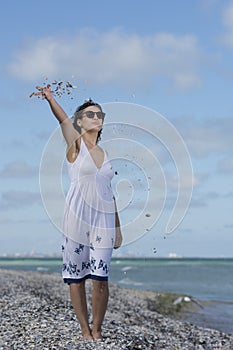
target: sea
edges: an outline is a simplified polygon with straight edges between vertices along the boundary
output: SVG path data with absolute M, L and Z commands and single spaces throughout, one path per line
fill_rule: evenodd
M 191 297 L 200 305 L 199 311 L 188 315 L 186 320 L 203 327 L 212 328 L 219 330 L 223 332 L 233 334 L 233 258 L 127 258 L 113 258 L 111 264 L 110 275 L 109 280 L 123 288 L 137 289 L 180 294 Z M 61 258 L 47 257 L 2 257 L 0 260 L 0 269 L 26 270 L 50 273 L 61 273 Z

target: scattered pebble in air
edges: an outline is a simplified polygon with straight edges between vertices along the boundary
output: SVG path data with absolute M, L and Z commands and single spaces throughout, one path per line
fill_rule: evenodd
M 157 249 L 155 248 L 153 248 L 153 252 L 154 254 L 157 253 Z
M 144 215 L 147 217 L 150 217 L 152 215 L 148 213 Z
M 118 173 L 119 172 L 115 171 L 115 175 L 118 175 Z
M 78 87 L 72 84 L 68 81 L 65 82 L 61 81 L 53 80 L 51 84 L 52 84 L 52 89 L 51 89 L 56 96 L 60 98 L 61 97 L 64 95 L 70 95 L 72 94 L 72 89 L 76 89 Z M 35 93 L 33 92 L 29 95 L 30 99 Z M 43 85 L 48 85 L 47 82 L 43 82 Z M 47 76 L 45 79 L 46 80 L 48 80 Z M 71 100 L 73 98 L 71 95 Z M 39 98 L 41 97 L 39 96 L 38 96 Z

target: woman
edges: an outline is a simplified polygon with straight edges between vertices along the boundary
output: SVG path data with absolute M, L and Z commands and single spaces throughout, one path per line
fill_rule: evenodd
M 101 327 L 103 322 L 107 306 L 109 294 L 108 283 L 108 274 L 113 248 L 118 249 L 122 242 L 122 237 L 116 205 L 111 186 L 111 182 L 114 172 L 105 152 L 97 145 L 102 129 L 105 115 L 102 110 L 101 106 L 89 99 L 75 111 L 73 123 L 54 97 L 49 84 L 45 88 L 37 86 L 38 91 L 34 94 L 47 100 L 54 115 L 60 124 L 62 132 L 67 144 L 67 150 L 66 154 L 68 170 L 71 182 L 70 188 L 66 197 L 65 211 L 63 221 L 63 232 L 64 236 L 62 248 L 63 252 L 63 280 L 69 285 L 72 304 L 81 327 L 83 339 L 88 340 L 102 339 Z M 88 314 L 85 287 L 86 278 L 92 279 L 92 313 L 93 323 L 91 328 L 88 321 Z

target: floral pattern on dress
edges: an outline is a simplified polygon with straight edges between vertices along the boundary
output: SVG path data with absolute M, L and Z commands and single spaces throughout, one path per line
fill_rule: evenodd
M 71 276 L 79 276 L 80 271 L 77 267 L 77 265 L 72 263 L 73 262 L 69 262 L 69 264 L 63 263 L 63 267 L 62 269 L 63 271 L 67 271 Z
M 65 236 L 62 243 L 63 264 L 62 269 L 64 278 L 76 278 L 81 279 L 88 275 L 94 275 L 103 277 L 108 276 L 109 270 L 109 265 L 110 261 L 104 260 L 101 254 L 98 253 L 99 250 L 90 243 L 89 247 L 74 241 Z M 100 236 L 96 235 L 96 241 L 101 240 Z M 97 256 L 95 256 L 95 252 L 97 252 Z
M 84 247 L 84 245 L 83 244 L 79 244 L 79 247 L 76 248 L 74 252 L 78 254 L 79 254 L 83 251 Z

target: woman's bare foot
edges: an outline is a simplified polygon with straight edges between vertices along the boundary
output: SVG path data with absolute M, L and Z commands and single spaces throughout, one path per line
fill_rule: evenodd
M 85 340 L 93 341 L 94 340 L 93 337 L 90 332 L 85 332 L 87 333 L 82 333 L 82 339 Z
M 93 331 L 92 330 L 92 335 L 94 340 L 102 340 L 103 338 L 101 332 L 102 331 L 95 331 L 97 332 Z

